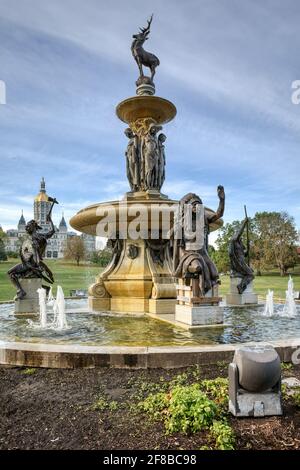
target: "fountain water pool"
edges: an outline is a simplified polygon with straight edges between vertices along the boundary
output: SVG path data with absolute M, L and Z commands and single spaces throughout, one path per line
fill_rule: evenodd
M 145 315 L 130 315 L 106 313 L 87 313 L 86 300 L 67 300 L 65 318 L 69 329 L 28 328 L 28 323 L 26 319 L 13 317 L 13 304 L 0 304 L 0 342 L 9 341 L 28 343 L 71 344 L 101 346 L 190 346 L 220 344 L 239 343 L 250 341 L 269 341 L 273 340 L 300 337 L 300 306 L 296 307 L 297 315 L 293 318 L 283 317 L 275 314 L 282 310 L 282 305 L 274 305 L 274 315 L 271 319 L 263 315 L 264 307 L 224 307 L 224 328 L 206 328 L 186 330 L 158 320 L 153 319 Z M 55 320 L 52 310 L 48 308 L 48 317 L 51 323 Z

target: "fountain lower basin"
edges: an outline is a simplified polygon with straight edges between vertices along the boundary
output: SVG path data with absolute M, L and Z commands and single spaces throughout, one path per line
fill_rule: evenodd
M 271 317 L 272 319 L 263 316 L 263 307 L 224 308 L 225 328 L 205 328 L 188 331 L 144 315 L 120 315 L 104 312 L 100 314 L 88 313 L 84 301 L 67 301 L 67 312 L 68 330 L 61 331 L 30 329 L 27 320 L 13 317 L 13 304 L 4 304 L 0 306 L 0 363 L 13 365 L 68 368 L 105 366 L 145 368 L 150 367 L 180 367 L 191 364 L 231 360 L 235 350 L 241 343 L 256 342 L 266 342 L 275 344 L 284 360 L 290 360 L 292 354 L 300 345 L 300 309 L 298 305 L 296 318 Z M 275 312 L 282 307 L 275 305 Z

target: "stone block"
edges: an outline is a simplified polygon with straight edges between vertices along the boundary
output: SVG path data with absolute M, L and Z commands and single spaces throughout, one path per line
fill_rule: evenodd
M 241 305 L 254 304 L 258 304 L 258 295 L 254 292 L 253 287 L 253 282 L 250 283 L 242 294 L 239 294 L 237 287 L 241 280 L 241 278 L 237 277 L 231 277 L 230 280 L 230 292 L 226 296 L 226 305 Z
M 20 282 L 22 287 L 26 293 L 25 299 L 19 300 L 20 299 L 15 300 L 15 315 L 39 315 L 39 302 L 37 290 L 42 287 L 42 280 L 39 278 L 30 278 L 26 279 L 22 279 Z
M 176 299 L 149 299 L 149 313 L 156 314 L 175 314 Z
M 175 321 L 189 325 L 193 326 L 198 325 L 204 325 L 223 324 L 223 308 L 219 306 L 198 306 L 176 305 L 175 310 Z
M 110 307 L 111 311 L 115 312 L 128 313 L 143 313 L 149 311 L 149 299 L 133 297 L 111 297 L 111 303 Z
M 105 298 L 99 298 L 91 296 L 89 296 L 88 301 L 89 309 L 93 311 L 106 311 L 110 310 L 110 301 L 111 299 L 109 297 Z

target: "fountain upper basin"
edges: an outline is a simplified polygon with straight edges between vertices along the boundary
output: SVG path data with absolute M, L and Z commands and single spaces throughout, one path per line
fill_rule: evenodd
M 161 231 L 162 220 L 170 220 L 170 229 L 173 225 L 174 219 L 178 206 L 178 201 L 169 199 L 163 196 L 158 192 L 153 191 L 152 193 L 129 193 L 123 200 L 117 201 L 111 201 L 94 204 L 82 209 L 70 219 L 70 225 L 78 231 L 92 235 L 99 235 L 99 230 L 101 230 L 101 237 L 104 228 L 108 220 L 116 225 L 116 231 L 119 232 L 124 222 L 130 223 L 138 217 L 141 224 L 142 229 L 145 228 L 145 238 L 148 238 L 148 231 L 157 228 L 157 222 Z M 219 220 L 210 225 L 210 232 L 219 229 L 223 224 L 223 219 Z M 205 208 L 206 214 L 213 215 L 214 211 L 209 208 Z M 110 235 L 108 230 L 107 237 Z

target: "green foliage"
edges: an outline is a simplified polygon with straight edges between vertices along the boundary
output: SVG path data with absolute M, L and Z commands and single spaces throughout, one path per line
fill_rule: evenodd
M 7 251 L 7 257 L 9 258 L 16 259 L 20 256 L 19 255 L 17 252 L 13 251 Z
M 200 385 L 202 390 L 206 393 L 209 398 L 213 400 L 221 407 L 221 411 L 227 410 L 228 404 L 228 378 L 217 378 L 213 380 L 203 380 Z
M 106 248 L 98 251 L 94 251 L 90 256 L 90 261 L 94 264 L 96 264 L 102 267 L 106 267 L 109 263 L 110 262 L 112 257 L 112 253 L 110 249 Z
M 298 407 L 296 408 L 300 408 L 300 391 L 296 391 L 298 392 L 294 393 L 292 397 L 293 397 L 294 404 Z
M 115 401 L 109 401 L 105 398 L 103 397 L 99 397 L 96 402 L 92 405 L 91 409 L 94 411 L 105 411 L 107 410 L 112 411 L 116 411 L 118 408 L 118 403 Z
M 219 234 L 216 241 L 217 249 L 213 254 L 212 258 L 215 263 L 217 267 L 219 272 L 225 273 L 230 271 L 230 263 L 228 251 L 229 243 L 236 230 L 239 228 L 241 222 L 236 220 L 231 223 L 227 223 L 219 230 Z
M 233 430 L 230 425 L 223 421 L 214 421 L 212 426 L 210 428 L 210 432 L 215 441 L 215 448 L 219 450 L 234 450 L 236 438 Z
M 22 374 L 27 375 L 32 375 L 36 373 L 37 369 L 35 368 L 27 368 L 23 370 L 22 369 Z
M 152 393 L 146 398 L 138 404 L 138 410 L 145 412 L 149 415 L 150 419 L 163 421 L 168 435 L 175 432 L 190 433 L 195 433 L 204 430 L 208 431 L 208 440 L 210 445 L 205 446 L 201 448 L 202 450 L 211 449 L 230 450 L 234 449 L 235 441 L 234 432 L 226 420 L 226 415 L 228 411 L 228 379 L 218 378 L 214 380 L 205 380 L 191 384 L 185 383 L 192 378 L 193 373 L 199 374 L 199 370 L 192 369 L 185 373 L 175 376 L 168 384 L 168 390 Z
M 217 407 L 215 403 L 207 398 L 207 397 L 200 389 L 200 385 L 196 383 L 188 386 L 176 386 L 170 393 L 170 397 L 168 405 L 167 416 L 165 423 L 167 433 L 171 433 L 180 431 L 184 433 L 190 432 L 194 433 L 208 427 L 212 424 L 213 420 L 217 414 Z
M 297 258 L 296 245 L 298 240 L 298 236 L 294 220 L 287 212 L 263 212 L 255 214 L 254 223 L 254 233 L 256 237 L 256 244 L 259 248 L 261 252 L 261 257 L 266 266 L 275 267 L 279 268 L 281 275 L 285 275 L 288 269 L 296 265 L 298 257 Z
M 281 391 L 282 399 L 286 400 L 287 398 L 288 400 L 288 388 L 286 384 L 284 382 L 281 386 Z
M 0 262 L 2 261 L 6 261 L 7 259 L 7 254 L 6 254 L 4 241 L 3 241 L 1 237 L 0 240 Z
M 145 400 L 138 405 L 139 409 L 144 412 L 148 413 L 153 420 L 160 420 L 162 416 L 162 412 L 167 409 L 168 405 L 168 403 L 167 394 L 163 392 L 159 392 L 154 394 L 150 394 Z
M 298 260 L 296 249 L 296 245 L 298 240 L 298 236 L 294 220 L 290 215 L 285 212 L 261 212 L 255 214 L 254 218 L 249 219 L 250 254 L 251 264 L 256 270 L 257 274 L 261 274 L 262 270 L 268 270 L 277 267 L 282 275 L 286 274 L 288 269 L 294 267 Z M 229 243 L 233 235 L 243 221 L 234 221 L 225 225 L 219 230 L 219 235 L 216 241 L 217 249 L 211 253 L 212 259 L 216 264 L 219 272 L 224 273 L 230 271 L 230 264 L 228 252 Z M 246 246 L 246 234 L 244 231 L 243 238 L 244 245 Z
M 281 369 L 284 370 L 291 370 L 293 368 L 293 364 L 291 363 L 286 363 L 282 362 L 281 365 Z

